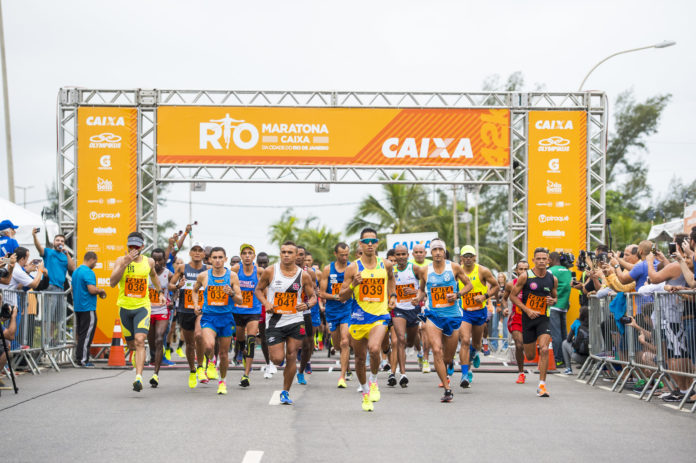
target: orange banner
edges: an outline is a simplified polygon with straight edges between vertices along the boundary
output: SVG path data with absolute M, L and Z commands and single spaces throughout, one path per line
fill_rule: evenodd
M 98 262 L 94 270 L 97 280 L 97 286 L 106 290 L 107 299 L 98 299 L 97 314 L 97 328 L 93 343 L 110 343 L 115 319 L 118 318 L 117 290 L 109 287 L 109 279 L 116 259 L 126 253 L 126 235 L 136 229 L 137 167 L 137 108 L 80 107 L 78 111 L 77 150 L 77 163 L 79 167 L 77 177 L 77 259 L 80 263 L 86 251 L 94 251 L 98 257 Z
M 328 108 L 160 106 L 157 113 L 157 162 L 161 164 L 321 165 L 484 166 L 509 166 L 510 113 L 508 109 L 399 109 L 377 108 Z

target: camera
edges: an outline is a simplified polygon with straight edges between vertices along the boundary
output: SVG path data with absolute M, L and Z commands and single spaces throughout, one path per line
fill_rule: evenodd
M 608 263 L 609 259 L 608 258 L 608 253 L 604 252 L 600 252 L 597 254 L 597 258 L 598 262 L 603 263 Z
M 586 256 L 587 254 L 585 250 L 580 250 L 579 253 L 577 265 L 578 270 L 583 271 L 585 271 L 587 267 L 586 260 Z
M 569 268 L 573 267 L 575 260 L 575 256 L 571 253 L 561 252 L 560 255 L 560 264 L 565 267 Z
M 9 271 L 7 268 L 3 267 L 1 268 L 0 269 L 0 280 L 1 278 L 5 278 L 9 275 Z
M 619 320 L 620 323 L 626 325 L 626 324 L 630 324 L 632 321 L 632 317 L 628 316 L 622 316 Z
M 0 319 L 10 319 L 12 314 L 12 306 L 11 306 L 7 303 L 3 303 L 0 307 Z

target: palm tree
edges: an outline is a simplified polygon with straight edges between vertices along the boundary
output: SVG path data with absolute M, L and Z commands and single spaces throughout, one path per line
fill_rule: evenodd
M 290 240 L 295 241 L 299 232 L 299 219 L 293 215 L 292 209 L 287 209 L 282 215 L 280 219 L 275 223 L 271 225 L 270 236 L 271 242 L 279 246 L 284 242 Z

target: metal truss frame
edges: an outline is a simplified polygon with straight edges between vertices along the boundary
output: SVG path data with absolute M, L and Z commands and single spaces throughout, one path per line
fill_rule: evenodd
M 527 134 L 528 112 L 532 110 L 583 110 L 588 112 L 587 155 L 587 245 L 604 241 L 605 217 L 607 118 L 607 98 L 603 92 L 393 92 L 313 91 L 267 91 L 62 88 L 59 93 L 58 114 L 57 182 L 59 195 L 59 224 L 65 235 L 72 236 L 75 232 L 76 221 L 77 129 L 77 107 L 82 106 L 130 106 L 138 108 L 138 228 L 146 234 L 151 244 L 157 241 L 157 186 L 162 183 L 218 182 L 253 183 L 300 183 L 385 184 L 389 183 L 459 185 L 508 185 L 508 267 L 527 254 Z M 401 168 L 380 166 L 237 166 L 156 164 L 157 106 L 188 106 L 190 105 L 275 107 L 457 108 L 510 109 L 511 162 L 509 167 L 500 168 L 420 167 Z

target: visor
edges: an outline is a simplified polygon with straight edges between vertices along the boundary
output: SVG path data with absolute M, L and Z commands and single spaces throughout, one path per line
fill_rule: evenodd
M 137 236 L 133 236 L 129 237 L 127 242 L 127 246 L 135 246 L 140 247 L 144 246 L 144 240 L 141 238 Z
M 240 253 L 246 248 L 250 248 L 255 255 L 255 249 L 253 245 L 246 243 L 245 243 L 240 246 Z

